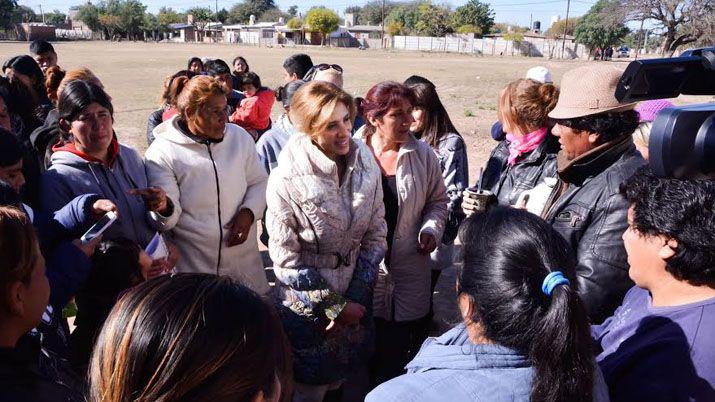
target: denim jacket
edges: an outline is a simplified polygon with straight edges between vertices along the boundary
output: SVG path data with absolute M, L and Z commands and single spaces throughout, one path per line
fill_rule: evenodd
M 415 359 L 406 366 L 408 373 L 382 384 L 367 395 L 366 402 L 418 402 L 454 402 L 481 401 L 500 402 L 529 401 L 535 372 L 527 357 L 510 348 L 494 344 L 474 344 L 470 341 L 464 324 L 460 324 L 439 337 L 427 339 Z M 594 401 L 603 402 L 608 401 L 608 392 L 600 370 L 596 367 L 594 374 Z

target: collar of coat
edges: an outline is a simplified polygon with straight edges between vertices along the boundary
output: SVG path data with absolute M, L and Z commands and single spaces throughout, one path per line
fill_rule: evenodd
M 578 157 L 572 160 L 567 160 L 563 151 L 559 152 L 557 159 L 558 171 L 559 176 L 564 182 L 572 184 L 581 185 L 587 178 L 595 176 L 599 174 L 615 163 L 625 152 L 633 146 L 632 136 L 625 135 L 621 137 L 605 143 Z
M 407 141 L 403 143 L 398 152 L 398 160 L 401 155 L 406 153 L 414 151 L 417 149 L 419 140 L 414 136 L 411 132 Z M 354 135 L 354 138 L 363 141 L 367 146 L 369 137 L 373 134 L 368 133 L 366 129 L 368 125 L 366 124 L 361 127 Z
M 307 151 L 307 156 L 312 163 L 315 169 L 316 168 L 322 173 L 326 175 L 338 174 L 337 163 L 325 155 L 316 144 L 315 145 L 307 134 L 297 133 L 291 137 L 291 140 L 297 141 L 304 150 Z M 349 147 L 350 148 L 346 158 L 347 165 L 346 174 L 355 168 L 359 155 L 359 149 L 354 139 L 351 139 Z

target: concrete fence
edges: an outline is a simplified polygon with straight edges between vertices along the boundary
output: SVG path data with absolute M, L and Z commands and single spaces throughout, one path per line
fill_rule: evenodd
M 562 40 L 554 39 L 527 37 L 521 42 L 508 41 L 502 38 L 493 37 L 487 38 L 475 38 L 466 36 L 430 37 L 408 36 L 393 36 L 391 45 L 393 49 L 414 51 L 447 52 L 464 53 L 481 55 L 524 56 L 531 57 L 562 58 Z M 580 58 L 588 58 L 588 52 L 585 46 L 577 44 L 568 39 L 563 54 L 563 58 L 569 59 Z

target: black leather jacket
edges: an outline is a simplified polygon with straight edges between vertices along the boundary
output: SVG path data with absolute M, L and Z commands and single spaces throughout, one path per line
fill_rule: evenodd
M 634 285 L 628 275 L 628 267 L 626 251 L 621 237 L 628 227 L 627 218 L 628 202 L 619 192 L 620 185 L 645 163 L 630 139 L 619 144 L 615 145 L 609 154 L 597 156 L 588 161 L 571 167 L 568 171 L 568 183 L 564 183 L 564 174 L 560 173 L 560 179 L 549 202 L 544 217 L 569 243 L 577 254 L 578 262 L 577 270 L 579 292 L 589 311 L 589 315 L 593 323 L 600 323 L 610 316 L 621 303 L 626 291 Z M 560 196 L 556 197 L 559 192 L 563 192 Z
M 515 205 L 522 192 L 532 189 L 547 177 L 556 177 L 557 173 L 556 155 L 559 149 L 558 139 L 550 134 L 535 150 L 517 160 L 515 165 L 509 166 L 507 162 L 509 154 L 508 141 L 504 140 L 499 143 L 492 152 L 486 166 L 483 176 L 483 187 L 496 195 L 500 205 Z

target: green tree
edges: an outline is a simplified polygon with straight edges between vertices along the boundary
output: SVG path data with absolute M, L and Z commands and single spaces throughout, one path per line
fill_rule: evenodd
M 60 11 L 56 9 L 52 11 L 54 12 L 46 13 L 45 14 L 45 22 L 50 25 L 55 25 L 53 26 L 61 25 L 65 23 L 67 18 L 66 14 L 60 12 Z
M 138 35 L 142 32 L 142 27 L 145 21 L 145 14 L 146 6 L 137 0 L 121 0 L 119 6 L 119 22 L 121 30 L 124 32 L 129 39 L 136 40 Z
M 494 23 L 494 12 L 489 5 L 478 0 L 470 0 L 464 5 L 456 8 L 452 16 L 452 25 L 454 29 L 475 33 L 480 35 L 489 31 Z
M 169 7 L 161 7 L 157 15 L 158 22 L 160 26 L 162 31 L 167 32 L 169 31 L 169 25 L 172 24 L 184 22 L 186 18 L 185 15 L 179 13 L 175 11 Z
M 0 28 L 9 28 L 13 26 L 14 20 L 16 15 L 17 1 L 15 0 L 0 0 Z
M 524 36 L 522 32 L 516 31 L 513 31 L 505 33 L 502 36 L 504 40 L 513 42 L 512 47 L 511 53 L 513 56 L 514 52 L 514 46 L 518 46 L 524 40 Z M 508 42 L 507 43 L 506 47 L 507 46 L 508 48 Z M 505 46 L 505 52 L 507 49 Z
M 98 32 L 104 32 L 104 27 L 100 19 L 100 15 L 101 11 L 99 7 L 91 3 L 87 3 L 79 7 L 76 18 L 84 23 L 91 31 Z
M 27 6 L 23 5 L 19 5 L 15 10 L 15 17 L 13 18 L 13 22 L 18 23 L 41 22 L 41 18 L 35 13 L 33 9 Z
M 186 11 L 186 15 L 193 15 L 193 23 L 196 28 L 199 32 L 199 36 L 198 40 L 203 41 L 204 35 L 209 23 L 213 20 L 213 13 L 209 8 L 201 7 L 195 7 Z
M 144 39 L 147 40 L 147 31 L 153 40 L 157 40 L 158 33 L 162 31 L 162 27 L 159 21 L 158 16 L 151 13 L 145 13 L 143 21 L 141 28 L 144 33 Z
M 287 28 L 292 29 L 301 29 L 303 26 L 303 21 L 298 17 L 292 17 L 287 23 Z
M 625 26 L 623 21 L 613 20 L 613 10 L 619 6 L 619 0 L 600 0 L 593 5 L 587 14 L 583 16 L 581 21 L 575 29 L 574 34 L 577 41 L 587 46 L 591 51 L 597 47 L 604 48 L 610 47 L 617 44 L 629 33 L 629 29 Z
M 415 28 L 418 34 L 426 36 L 430 36 L 441 37 L 453 32 L 453 30 L 449 23 L 450 11 L 448 8 L 431 4 L 430 2 L 426 2 L 419 5 L 418 9 L 419 15 L 419 20 L 415 26 Z
M 215 19 L 219 22 L 224 23 L 228 20 L 229 16 L 229 11 L 224 8 L 223 8 L 216 13 L 215 14 Z
M 405 28 L 402 22 L 394 20 L 389 22 L 386 25 L 386 31 L 387 35 L 391 36 L 402 35 L 406 33 Z
M 382 15 L 383 7 L 383 0 L 373 0 L 362 6 L 357 16 L 357 23 L 368 25 L 378 25 L 382 24 L 383 13 Z M 394 9 L 404 4 L 393 1 L 385 1 L 384 12 L 384 16 L 386 20 L 388 16 L 392 11 Z
M 416 27 L 421 18 L 419 10 L 419 5 L 422 3 L 416 2 L 405 3 L 392 9 L 392 10 L 386 19 L 386 27 L 393 23 L 393 27 L 400 27 L 400 34 L 406 35 L 411 34 L 416 34 Z
M 255 16 L 257 20 L 267 11 L 277 7 L 273 0 L 244 0 L 243 2 L 235 4 L 229 11 L 229 17 L 227 21 L 230 23 L 246 23 L 249 21 L 251 14 Z
M 580 23 L 581 19 L 580 17 L 572 17 L 574 18 L 565 19 L 557 21 L 550 26 L 545 32 L 544 35 L 548 38 L 553 39 L 562 38 L 564 33 L 564 29 L 566 29 L 566 35 L 573 36 L 577 25 Z
M 292 17 L 275 6 L 274 8 L 265 11 L 260 17 L 258 21 L 265 22 L 277 22 L 281 18 L 287 20 Z
M 332 10 L 322 7 L 312 8 L 307 14 L 305 22 L 311 31 L 321 33 L 321 45 L 325 45 L 325 37 L 334 31 L 338 29 L 340 20 L 337 14 Z
M 292 17 L 296 17 L 298 13 L 298 7 L 297 5 L 293 5 L 288 8 L 287 13 L 289 15 Z

